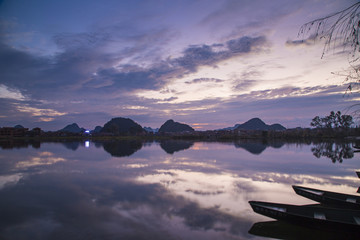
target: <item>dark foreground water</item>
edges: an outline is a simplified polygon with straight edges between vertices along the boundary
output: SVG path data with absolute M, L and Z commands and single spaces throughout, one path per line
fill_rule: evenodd
M 124 141 L 116 142 L 103 142 L 29 143 L 3 142 L 0 151 L 0 239 L 174 239 L 261 239 L 265 236 L 286 239 L 337 239 L 342 233 L 328 233 L 282 223 L 254 213 L 248 204 L 249 200 L 267 201 L 294 204 L 309 204 L 313 202 L 295 194 L 291 186 L 295 184 L 356 195 L 360 182 L 355 172 L 360 169 L 360 153 L 353 152 L 351 143 L 347 144 L 322 143 L 316 144 L 299 144 L 248 142 L 234 142 L 224 143 L 177 141 L 151 142 Z

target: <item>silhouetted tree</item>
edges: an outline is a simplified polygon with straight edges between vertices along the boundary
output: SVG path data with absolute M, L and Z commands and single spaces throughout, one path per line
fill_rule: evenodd
M 321 118 L 318 116 L 317 116 L 313 118 L 311 123 L 310 124 L 311 126 L 317 128 L 321 128 L 323 127 Z
M 329 128 L 327 129 L 335 128 L 339 128 L 348 129 L 353 123 L 353 119 L 351 115 L 342 115 L 340 111 L 337 112 L 331 111 L 329 115 L 322 118 L 318 116 L 314 117 L 311 122 L 310 124 L 312 127 L 319 128 Z
M 349 127 L 353 124 L 353 120 L 352 116 L 348 115 L 342 115 L 341 117 L 340 126 L 343 128 L 351 128 Z

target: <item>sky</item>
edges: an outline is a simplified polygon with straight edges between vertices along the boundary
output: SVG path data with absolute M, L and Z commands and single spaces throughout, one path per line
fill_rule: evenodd
M 45 130 L 57 130 L 75 122 L 81 127 L 91 129 L 103 125 L 113 117 L 131 118 L 142 126 L 158 128 L 168 119 L 188 124 L 197 130 L 211 130 L 233 126 L 255 117 L 261 118 L 267 124 L 279 123 L 287 128 L 310 127 L 311 119 L 316 116 L 324 117 L 332 111 L 340 111 L 344 114 L 351 114 L 351 107 L 360 100 L 358 92 L 345 94 L 348 83 L 338 74 L 349 68 L 349 54 L 342 48 L 335 47 L 326 52 L 323 58 L 324 40 L 314 40 L 311 33 L 299 36 L 300 27 L 305 23 L 341 10 L 357 2 L 353 0 L 303 0 L 299 1 L 275 0 L 271 1 L 263 0 L 176 0 L 120 1 L 114 0 L 94 1 L 88 0 L 40 1 L 2 0 L 0 7 L 0 127 L 20 124 L 28 128 L 40 127 Z

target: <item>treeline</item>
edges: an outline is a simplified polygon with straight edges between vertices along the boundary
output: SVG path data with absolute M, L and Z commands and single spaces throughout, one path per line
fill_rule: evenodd
M 353 123 L 353 117 L 350 115 L 342 115 L 340 111 L 335 112 L 331 111 L 329 115 L 321 118 L 322 117 L 317 116 L 313 118 L 310 124 L 312 127 L 319 128 L 339 128 L 346 129 L 350 128 Z

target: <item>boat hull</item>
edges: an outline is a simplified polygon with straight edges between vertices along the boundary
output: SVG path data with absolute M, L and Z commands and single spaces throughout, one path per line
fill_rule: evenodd
M 329 205 L 334 207 L 347 208 L 356 209 L 360 210 L 360 197 L 352 195 L 344 194 L 333 192 L 325 191 L 317 189 L 310 188 L 298 186 L 293 186 L 294 191 L 299 195 L 320 203 L 325 205 Z
M 346 229 L 357 232 L 360 231 L 360 211 L 354 210 L 349 210 L 329 208 L 324 207 L 317 205 L 308 205 L 300 206 L 284 204 L 264 202 L 254 201 L 250 201 L 251 208 L 257 213 L 278 220 L 285 221 L 310 227 L 315 228 L 337 229 L 338 228 Z

